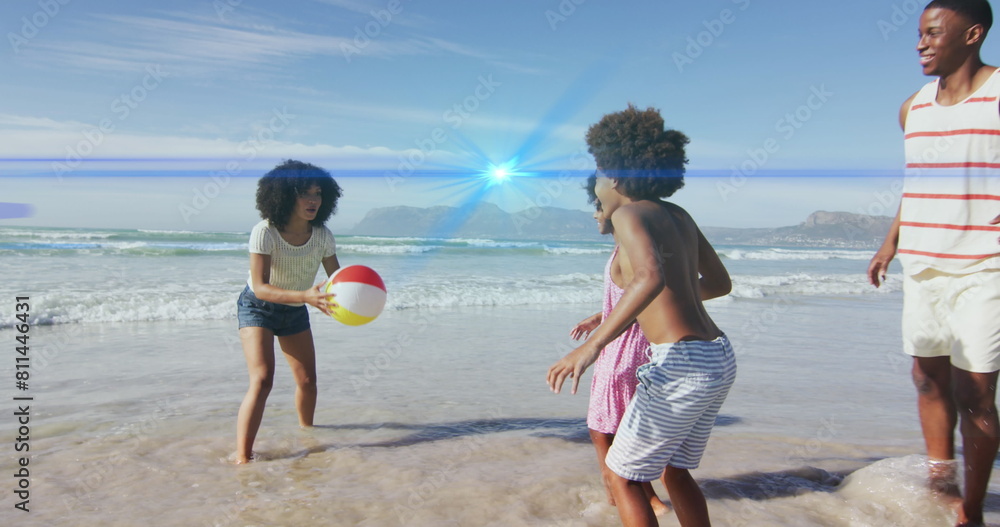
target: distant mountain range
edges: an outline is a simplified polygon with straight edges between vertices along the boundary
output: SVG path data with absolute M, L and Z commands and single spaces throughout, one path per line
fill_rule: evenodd
M 398 206 L 372 209 L 352 230 L 351 234 L 390 236 L 436 237 L 482 237 L 502 239 L 597 240 L 601 239 L 592 216 L 584 211 L 549 207 L 536 207 L 515 213 L 507 213 L 494 204 L 487 202 L 464 208 L 441 206 L 425 208 Z
M 798 225 L 774 228 L 739 228 L 701 227 L 704 234 L 714 244 L 753 245 L 772 246 L 776 245 L 789 246 L 831 247 L 867 249 L 878 248 L 883 241 L 893 221 L 893 217 L 883 216 L 873 216 L 844 212 L 817 211 L 809 215 L 806 220 Z
M 358 235 L 429 237 L 480 237 L 497 239 L 590 240 L 605 239 L 597 232 L 595 220 L 589 212 L 551 207 L 537 207 L 509 214 L 490 202 L 464 208 L 440 206 L 425 208 L 401 206 L 372 209 L 348 234 Z M 885 236 L 894 218 L 883 216 L 872 216 L 843 212 L 816 211 L 799 225 L 774 228 L 730 228 L 701 226 L 703 232 L 713 244 L 742 245 L 835 247 L 850 248 L 878 248 Z

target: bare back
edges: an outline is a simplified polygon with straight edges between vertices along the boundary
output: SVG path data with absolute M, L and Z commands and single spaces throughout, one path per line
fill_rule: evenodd
M 620 252 L 622 279 L 627 288 L 639 273 L 659 273 L 662 279 L 662 289 L 635 318 L 651 343 L 668 343 L 686 340 L 712 340 L 722 334 L 704 308 L 699 291 L 699 231 L 694 221 L 684 209 L 671 203 L 642 200 L 622 206 L 623 211 L 641 223 L 642 230 L 649 235 L 628 236 L 620 241 L 624 250 Z

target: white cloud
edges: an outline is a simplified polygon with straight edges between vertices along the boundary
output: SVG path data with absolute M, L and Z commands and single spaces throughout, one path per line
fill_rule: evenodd
M 327 163 L 340 169 L 377 170 L 395 170 L 401 161 L 416 153 L 413 149 L 393 149 L 382 146 L 361 147 L 350 145 L 306 144 L 281 140 L 266 128 L 259 130 L 252 140 L 239 141 L 151 134 L 147 135 L 116 131 L 76 122 L 61 122 L 45 118 L 0 114 L 0 142 L 12 155 L 0 160 L 0 175 L 23 175 L 35 173 L 55 173 L 60 170 L 73 172 L 87 170 L 224 170 L 232 162 L 241 170 L 269 169 L 280 160 L 290 158 L 303 159 L 322 166 Z M 454 163 L 457 158 L 442 149 L 429 154 L 416 156 L 421 166 Z
M 370 1 L 356 0 L 316 0 L 320 3 L 342 8 L 354 12 L 362 14 L 367 14 L 371 11 L 379 8 L 378 4 Z
M 384 25 L 393 24 L 398 24 L 405 27 L 426 28 L 434 25 L 433 19 L 416 13 L 409 9 L 405 0 L 400 0 L 394 8 L 394 13 L 389 11 L 391 0 L 370 1 L 360 0 L 315 0 L 319 3 L 341 8 L 365 16 L 359 22 L 365 23 L 376 18 L 373 12 L 382 20 Z
M 72 40 L 46 39 L 25 50 L 24 55 L 32 64 L 59 69 L 115 71 L 134 71 L 153 63 L 189 75 L 212 76 L 236 70 L 252 70 L 259 73 L 271 71 L 276 75 L 288 67 L 289 62 L 318 56 L 345 57 L 354 55 L 349 50 L 356 50 L 359 56 L 383 58 L 402 56 L 448 54 L 483 59 L 491 56 L 468 46 L 437 38 L 413 37 L 400 39 L 384 35 L 367 39 L 363 46 L 356 45 L 354 28 L 344 35 L 310 33 L 265 26 L 253 23 L 229 23 L 209 18 L 186 15 L 165 14 L 160 16 L 93 15 L 89 22 L 83 24 L 86 36 Z

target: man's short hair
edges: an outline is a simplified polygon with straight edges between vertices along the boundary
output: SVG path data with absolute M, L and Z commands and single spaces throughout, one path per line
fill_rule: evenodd
M 929 9 L 937 8 L 950 10 L 966 18 L 974 24 L 981 24 L 986 32 L 990 31 L 993 21 L 993 15 L 991 7 L 987 0 L 933 0 L 925 7 L 925 11 Z
M 586 137 L 590 153 L 594 156 L 599 169 L 607 176 L 617 179 L 619 192 L 633 199 L 658 199 L 670 196 L 683 186 L 686 162 L 685 145 L 690 141 L 686 135 L 676 130 L 664 129 L 664 121 L 657 109 L 651 108 L 641 111 L 630 103 L 626 110 L 605 115 L 600 121 L 589 128 Z

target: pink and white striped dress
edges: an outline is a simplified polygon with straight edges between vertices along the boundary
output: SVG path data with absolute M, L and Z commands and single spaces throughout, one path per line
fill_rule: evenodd
M 639 366 L 648 362 L 647 351 L 650 345 L 638 324 L 634 321 L 618 338 L 607 345 L 602 351 L 593 367 L 593 371 L 587 422 L 588 428 L 598 432 L 611 434 L 615 433 L 637 386 L 636 372 Z M 618 252 L 618 246 L 616 246 L 606 266 L 604 277 L 604 290 L 603 315 L 605 319 L 623 295 L 624 290 L 614 283 L 611 277 L 612 264 Z

